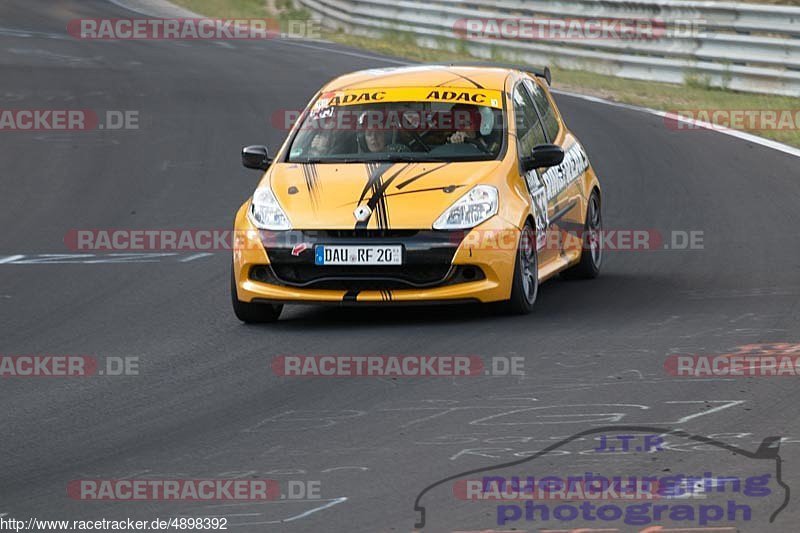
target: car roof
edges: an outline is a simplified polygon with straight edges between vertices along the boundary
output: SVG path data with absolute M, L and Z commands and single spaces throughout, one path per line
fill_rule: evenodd
M 380 87 L 392 87 L 439 86 L 504 90 L 506 79 L 513 70 L 505 67 L 481 66 L 456 66 L 443 64 L 441 65 L 417 65 L 402 67 L 363 70 L 341 76 L 328 83 L 322 90 L 326 91 Z

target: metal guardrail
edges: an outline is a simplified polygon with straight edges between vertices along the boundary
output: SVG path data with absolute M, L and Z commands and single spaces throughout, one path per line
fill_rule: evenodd
M 498 0 L 489 1 L 461 0 L 297 0 L 327 27 L 355 34 L 378 37 L 398 32 L 409 33 L 420 47 L 466 52 L 476 58 L 527 63 L 537 65 L 547 64 L 627 78 L 682 83 L 691 77 L 711 85 L 743 91 L 800 96 L 800 7 L 719 2 L 663 0 L 560 0 L 544 1 Z M 521 20 L 564 19 L 597 19 L 627 21 L 658 21 L 665 29 L 655 39 L 578 39 L 462 38 L 464 20 L 499 20 L 511 18 Z

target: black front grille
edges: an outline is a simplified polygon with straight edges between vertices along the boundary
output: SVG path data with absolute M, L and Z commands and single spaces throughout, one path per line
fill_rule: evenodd
M 326 230 L 317 232 L 322 237 L 326 237 L 340 239 L 366 239 L 389 238 L 408 238 L 416 236 L 420 231 L 414 230 L 383 230 L 359 229 L 357 230 Z
M 288 232 L 261 232 L 262 241 L 270 261 L 270 266 L 256 266 L 251 272 L 251 279 L 268 283 L 320 289 L 371 290 L 405 289 L 438 286 L 450 283 L 482 279 L 483 274 L 477 267 L 471 267 L 467 270 L 451 265 L 454 255 L 463 238 L 463 232 L 434 231 L 430 230 L 326 230 L 304 231 L 295 230 Z M 372 245 L 401 245 L 403 250 L 403 265 L 350 266 L 315 265 L 315 245 L 353 245 L 365 243 Z
M 421 286 L 433 284 L 442 281 L 447 275 L 451 268 L 449 264 L 433 265 L 428 264 L 420 265 L 394 266 L 320 266 L 313 264 L 273 264 L 273 271 L 276 277 L 288 284 L 299 285 L 318 284 L 330 279 L 341 280 L 394 280 L 403 283 L 407 286 Z
M 406 267 L 324 266 L 310 265 L 274 265 L 258 265 L 251 268 L 250 278 L 261 282 L 318 289 L 339 290 L 396 290 L 448 285 L 480 280 L 485 278 L 483 271 L 478 267 L 467 265 L 448 266 L 444 267 L 431 265 Z

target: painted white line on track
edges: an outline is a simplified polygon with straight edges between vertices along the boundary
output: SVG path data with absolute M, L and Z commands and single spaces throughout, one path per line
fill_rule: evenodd
M 0 264 L 11 265 L 56 264 L 89 264 L 154 263 L 174 260 L 183 263 L 214 255 L 207 252 L 192 254 L 185 257 L 181 254 L 176 252 L 162 253 L 149 253 L 120 253 L 98 254 L 38 254 L 20 255 L 0 256 Z
M 296 521 L 309 516 L 320 511 L 324 510 L 349 500 L 347 497 L 341 497 L 329 501 L 323 505 L 310 509 L 304 512 L 285 519 L 255 522 L 249 522 L 234 524 L 229 524 L 230 527 L 257 525 L 279 524 Z M 283 502 L 292 502 L 292 500 L 283 500 Z M 325 500 L 317 500 L 321 502 Z M 273 503 L 279 503 L 277 501 Z
M 649 114 L 664 118 L 669 114 L 669 119 L 737 138 L 776 150 L 800 158 L 800 149 L 775 141 L 761 137 L 742 131 L 733 129 L 707 122 L 679 116 L 675 113 L 670 113 L 655 109 L 616 102 L 593 96 L 553 89 L 553 93 L 576 98 L 591 102 Z
M 224 517 L 230 517 L 253 516 L 259 516 L 263 513 L 257 513 L 245 513 L 223 514 L 200 515 L 195 515 L 199 518 Z
M 738 406 L 747 402 L 744 400 L 694 400 L 690 401 L 667 401 L 664 403 L 673 404 L 704 403 L 719 403 L 723 404 L 711 409 L 683 417 L 674 423 L 681 424 L 693 419 L 715 413 L 731 407 Z
M 69 38 L 69 36 L 65 34 L 60 34 L 44 32 L 32 30 L 4 27 L 0 27 L 0 35 L 8 37 L 29 38 L 35 37 L 64 40 Z
M 200 253 L 194 254 L 188 257 L 180 259 L 179 262 L 184 263 L 186 263 L 201 258 L 213 255 L 212 253 L 206 252 L 202 252 Z
M 341 497 L 333 500 L 319 507 L 312 509 L 300 514 L 281 521 L 282 522 L 289 522 L 300 519 L 304 518 L 319 511 L 332 507 L 343 502 L 347 501 L 348 497 Z
M 407 65 L 409 66 L 417 64 L 411 62 L 382 57 L 361 53 L 344 50 L 329 48 L 321 46 L 307 44 L 294 41 L 277 39 L 269 41 L 271 43 L 280 44 L 330 52 L 339 53 L 337 54 L 366 59 L 372 59 L 382 61 L 388 63 L 400 65 Z
M 111 3 L 117 6 L 141 15 L 162 18 L 177 17 L 196 18 L 200 18 L 201 16 L 185 8 L 178 6 L 167 1 L 157 0 L 107 0 Z

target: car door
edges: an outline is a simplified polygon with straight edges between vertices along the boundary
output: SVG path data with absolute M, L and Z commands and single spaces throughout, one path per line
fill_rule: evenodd
M 575 175 L 579 170 L 570 164 L 571 158 L 567 156 L 561 165 L 548 169 L 541 169 L 540 175 L 547 190 L 550 231 L 550 236 L 553 240 L 547 242 L 552 247 L 558 249 L 559 253 L 564 253 L 567 240 L 566 231 L 578 232 L 582 231 L 581 203 L 582 199 L 581 181 Z M 580 149 L 576 139 L 567 136 L 555 107 L 542 87 L 534 79 L 526 78 L 524 84 L 530 95 L 541 121 L 547 142 L 559 145 L 568 153 L 571 148 Z M 573 244 L 567 247 L 579 245 L 573 238 Z
M 520 173 L 526 183 L 532 202 L 537 238 L 537 247 L 540 265 L 545 265 L 559 254 L 558 246 L 549 245 L 552 238 L 550 220 L 555 204 L 549 200 L 546 184 L 542 177 L 542 169 L 537 169 L 526 171 L 522 168 L 522 159 L 529 156 L 535 146 L 546 143 L 547 139 L 542 122 L 531 95 L 525 87 L 524 82 L 520 81 L 515 85 L 512 96 L 517 136 L 517 144 Z

